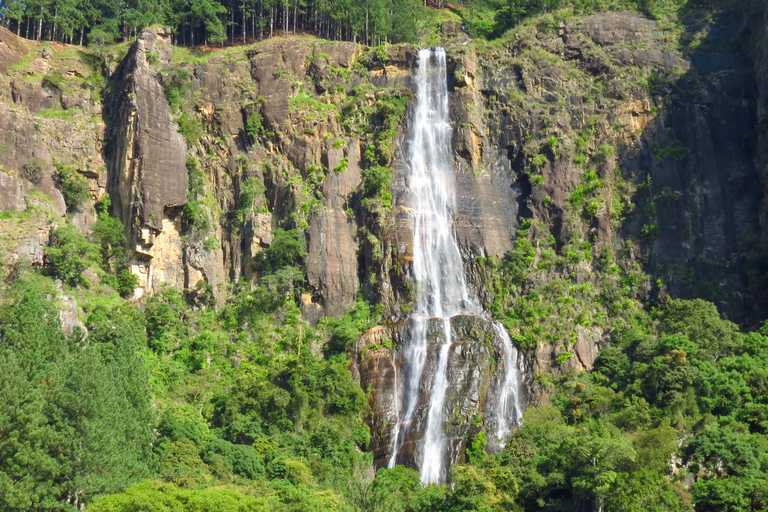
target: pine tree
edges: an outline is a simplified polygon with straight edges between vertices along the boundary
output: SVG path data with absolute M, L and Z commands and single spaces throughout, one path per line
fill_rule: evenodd
M 217 43 L 226 40 L 226 30 L 219 16 L 227 12 L 226 8 L 216 0 L 193 0 L 191 6 L 192 17 L 194 25 L 203 27 L 205 32 L 205 45 L 208 42 Z
M 27 369 L 22 365 L 14 352 L 7 348 L 0 348 L 0 433 L 0 509 L 7 511 L 20 511 L 57 508 L 56 498 L 60 493 L 61 465 L 51 453 L 51 447 L 57 443 L 58 435 L 49 424 L 44 412 L 46 404 L 42 393 L 29 378 Z

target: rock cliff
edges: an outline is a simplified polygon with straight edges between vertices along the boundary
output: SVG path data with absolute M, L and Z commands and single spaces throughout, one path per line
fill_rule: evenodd
M 339 317 L 359 296 L 383 306 L 382 325 L 363 335 L 353 361 L 372 408 L 373 451 L 380 465 L 391 442 L 397 361 L 412 296 L 410 206 L 405 183 L 407 165 L 403 148 L 417 48 L 407 45 L 368 48 L 353 43 L 283 38 L 219 51 L 172 48 L 164 31 L 145 30 L 133 44 L 97 53 L 68 45 L 28 43 L 0 27 L 0 210 L 0 265 L 6 274 L 19 259 L 42 266 L 50 232 L 67 216 L 85 234 L 96 218 L 92 205 L 110 193 L 113 214 L 125 223 L 132 272 L 140 278 L 135 301 L 171 285 L 223 305 L 233 285 L 258 286 L 252 258 L 271 245 L 275 228 L 300 229 L 308 242 L 301 310 L 312 323 L 326 315 Z M 470 44 L 455 26 L 445 28 L 458 202 L 457 230 L 470 283 L 490 314 L 502 320 L 527 359 L 532 373 L 530 401 L 545 400 L 547 375 L 590 368 L 614 321 L 665 295 L 713 299 L 729 317 L 748 325 L 765 308 L 768 195 L 768 65 L 766 9 L 757 2 L 759 15 L 743 20 L 693 21 L 684 27 L 667 27 L 633 13 L 538 19 L 522 25 L 498 45 Z M 451 322 L 457 341 L 449 373 L 452 388 L 445 406 L 454 461 L 480 426 L 492 428 L 493 383 L 498 381 L 499 344 L 489 322 L 457 316 Z M 86 181 L 90 203 L 66 205 L 59 171 L 67 165 Z M 415 460 L 413 435 L 404 442 L 402 461 Z M 422 387 L 429 389 L 434 374 L 427 369 Z M 414 420 L 423 422 L 423 403 Z
M 156 66 L 168 65 L 171 57 L 170 34 L 146 30 L 138 38 L 111 77 L 112 86 L 109 91 L 109 103 L 105 113 L 112 125 L 106 135 L 105 152 L 110 165 L 108 187 L 114 210 L 125 226 L 129 243 L 135 250 L 132 260 L 132 271 L 139 276 L 139 288 L 136 293 L 139 297 L 145 293 L 156 293 L 162 284 L 169 284 L 181 289 L 190 281 L 185 278 L 185 264 L 182 247 L 180 214 L 187 197 L 188 175 L 186 166 L 187 148 L 176 123 L 172 118 Z

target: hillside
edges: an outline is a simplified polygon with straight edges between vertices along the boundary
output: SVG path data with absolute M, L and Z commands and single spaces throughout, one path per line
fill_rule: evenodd
M 27 40 L 0 26 L 0 396 L 0 508 L 10 510 L 380 510 L 693 510 L 761 510 L 768 507 L 767 258 L 768 108 L 768 6 L 756 0 L 737 12 L 729 2 L 710 10 L 694 2 L 682 8 L 588 8 L 577 2 L 570 8 L 491 4 L 468 4 L 418 17 L 403 43 L 369 46 L 348 40 L 343 23 L 332 41 L 303 34 L 220 48 L 181 46 L 179 28 L 142 28 L 130 42 L 81 45 Z M 415 180 L 421 144 L 434 153 L 424 168 L 446 167 L 448 219 L 437 222 Z M 459 275 L 468 299 L 442 315 L 421 267 L 425 253 L 439 259 L 429 274 Z M 418 142 L 438 129 L 418 118 L 427 78 L 446 105 L 445 142 Z M 425 446 L 435 413 L 440 415 L 441 476 L 425 478 Z M 451 228 L 436 257 L 422 247 L 430 232 L 447 223 Z M 444 47 L 444 69 L 424 51 Z M 512 383 L 521 418 L 507 410 Z M 416 337 L 423 336 L 422 363 L 414 364 Z M 434 389 L 446 381 L 437 407 Z

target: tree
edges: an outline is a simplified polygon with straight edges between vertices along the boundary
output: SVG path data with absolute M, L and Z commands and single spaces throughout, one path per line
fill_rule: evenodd
M 129 325 L 106 334 L 97 332 L 88 340 L 76 329 L 71 336 L 64 335 L 54 306 L 33 283 L 22 279 L 9 294 L 16 299 L 0 314 L 0 387 L 4 398 L 2 406 L 15 408 L 4 412 L 0 425 L 0 487 L 5 489 L 6 502 L 11 508 L 62 508 L 61 503 L 80 506 L 102 492 L 115 492 L 144 476 L 151 462 L 151 444 L 154 438 L 150 429 L 152 416 L 146 375 L 142 359 L 136 354 L 137 344 Z
M 0 509 L 10 511 L 24 511 L 34 509 L 57 509 L 56 497 L 60 495 L 60 484 L 61 464 L 52 454 L 51 447 L 61 440 L 50 424 L 45 413 L 46 402 L 42 393 L 30 378 L 27 370 L 19 363 L 16 353 L 7 347 L 0 347 L 0 401 Z
M 73 225 L 65 225 L 54 230 L 52 234 L 54 243 L 45 249 L 45 255 L 52 268 L 54 275 L 70 285 L 75 286 L 79 285 L 87 287 L 90 283 L 82 274 L 87 268 L 95 263 L 98 252 L 97 247 L 80 234 Z
M 193 0 L 191 4 L 191 11 L 193 23 L 197 26 L 203 27 L 205 32 L 205 45 L 209 41 L 213 43 L 218 43 L 226 40 L 226 30 L 219 16 L 227 12 L 226 8 L 216 0 Z

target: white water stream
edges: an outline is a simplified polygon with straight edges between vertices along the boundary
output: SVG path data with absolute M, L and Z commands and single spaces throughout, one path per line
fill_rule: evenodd
M 519 369 L 523 366 L 516 348 L 512 342 L 505 328 L 498 322 L 494 322 L 494 329 L 502 341 L 503 355 L 503 362 L 505 374 L 501 389 L 496 417 L 496 439 L 501 443 L 513 427 L 521 425 L 523 413 L 520 401 L 520 387 L 521 377 Z
M 420 447 L 421 463 L 420 468 L 421 480 L 425 483 L 441 483 L 445 481 L 447 440 L 444 432 L 445 420 L 443 412 L 448 388 L 447 372 L 452 342 L 450 318 L 458 314 L 467 314 L 488 317 L 474 298 L 469 296 L 462 259 L 454 227 L 456 205 L 449 114 L 445 51 L 441 48 L 420 50 L 416 81 L 416 99 L 411 126 L 409 152 L 410 174 L 407 179 L 407 185 L 413 200 L 413 274 L 416 292 L 416 303 L 411 318 L 410 340 L 403 352 L 406 368 L 404 387 L 405 407 L 395 406 L 398 421 L 394 429 L 388 467 L 394 467 L 419 402 L 419 389 L 428 354 L 428 321 L 442 321 L 443 341 L 437 353 L 436 371 L 429 397 L 426 424 Z M 501 440 L 520 419 L 518 356 L 504 328 L 499 324 L 493 325 L 502 340 L 505 375 L 496 422 L 497 438 Z M 509 409 L 514 409 L 514 417 L 510 418 Z

